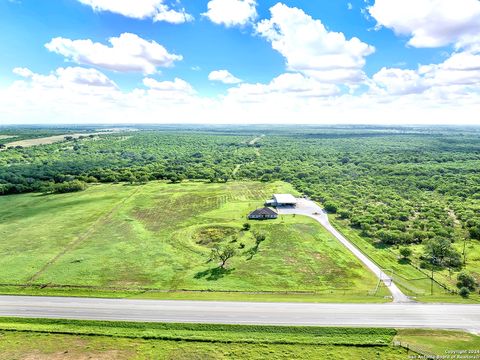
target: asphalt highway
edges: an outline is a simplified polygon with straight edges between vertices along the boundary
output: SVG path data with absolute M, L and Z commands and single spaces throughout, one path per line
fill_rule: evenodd
M 480 333 L 480 305 L 400 303 L 372 304 L 333 304 L 287 303 L 224 302 L 204 301 L 171 301 L 149 300 L 81 298 L 55 297 L 0 296 L 0 316 L 15 317 L 126 321 L 203 323 L 228 324 L 285 325 L 329 326 L 452 329 L 463 330 Z

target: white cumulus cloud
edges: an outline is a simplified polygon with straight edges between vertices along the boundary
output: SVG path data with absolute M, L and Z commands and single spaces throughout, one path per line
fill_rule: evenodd
M 354 83 L 363 81 L 366 77 L 362 69 L 365 64 L 365 57 L 371 54 L 375 51 L 374 47 L 367 44 L 355 37 L 347 40 L 343 33 L 328 31 L 320 20 L 314 19 L 301 9 L 288 7 L 279 2 L 270 9 L 271 18 L 260 21 L 256 27 L 257 33 L 271 42 L 272 48 L 284 56 L 289 70 L 301 72 L 310 77 L 314 77 L 320 80 L 335 83 Z
M 74 87 L 105 88 L 116 89 L 117 85 L 104 74 L 95 69 L 78 67 L 69 67 L 65 68 L 59 68 L 47 75 L 37 74 L 27 68 L 16 68 L 12 71 L 17 75 L 29 80 L 29 82 L 24 82 L 16 83 L 37 87 L 43 87 L 68 89 Z
M 332 84 L 321 83 L 315 79 L 307 77 L 299 73 L 284 73 L 273 79 L 270 83 L 266 84 L 257 83 L 255 84 L 246 83 L 229 89 L 228 96 L 240 102 L 260 102 L 264 101 L 266 97 L 273 98 L 271 97 L 279 98 L 283 97 L 292 98 L 305 98 L 326 97 L 340 94 L 340 90 L 336 85 Z
M 91 65 L 118 72 L 142 72 L 146 74 L 152 74 L 156 72 L 158 67 L 172 67 L 175 61 L 179 61 L 183 59 L 182 55 L 171 54 L 161 45 L 154 41 L 148 41 L 139 37 L 138 35 L 130 33 L 124 33 L 117 37 L 113 37 L 109 39 L 110 46 L 99 43 L 94 43 L 91 39 L 81 40 L 74 40 L 58 37 L 53 39 L 44 46 L 49 50 L 65 57 L 65 58 L 78 64 Z
M 420 93 L 424 91 L 428 88 L 420 74 L 415 70 L 392 68 L 387 68 L 383 67 L 380 71 L 373 75 L 373 81 L 388 93 L 394 95 L 402 95 L 407 94 Z
M 176 78 L 172 81 L 159 81 L 152 78 L 145 78 L 142 83 L 147 87 L 154 90 L 172 92 L 177 92 L 187 94 L 193 94 L 196 92 L 193 88 L 189 83 L 182 79 Z
M 377 25 L 392 29 L 396 34 L 410 37 L 408 44 L 415 47 L 439 47 L 454 43 L 459 47 L 464 47 L 474 43 L 480 43 L 479 31 L 480 27 L 480 1 L 476 0 L 375 0 L 374 4 L 368 10 L 371 16 L 377 21 Z
M 0 117 L 4 124 L 65 123 L 227 123 L 247 124 L 252 123 L 311 123 L 419 124 L 477 124 L 480 111 L 480 97 L 478 91 L 450 92 L 460 85 L 433 87 L 422 93 L 391 96 L 382 92 L 371 92 L 359 95 L 341 94 L 334 84 L 325 84 L 301 74 L 289 73 L 283 74 L 266 84 L 241 84 L 231 89 L 225 96 L 214 98 L 204 97 L 196 93 L 192 94 L 189 86 L 181 79 L 170 81 L 145 80 L 145 87 L 128 90 L 120 90 L 93 69 L 58 70 L 45 75 L 35 73 L 27 69 L 16 69 L 16 73 L 27 77 L 0 88 Z
M 225 84 L 237 84 L 242 82 L 242 80 L 238 78 L 233 75 L 227 70 L 216 70 L 209 73 L 208 78 L 211 81 L 217 81 L 221 82 Z
M 374 90 L 382 91 L 390 95 L 403 95 L 424 93 L 441 98 L 469 94 L 474 94 L 480 92 L 480 55 L 466 51 L 453 53 L 450 57 L 440 64 L 420 65 L 416 70 L 392 68 L 383 68 L 372 77 Z
M 84 4 L 90 6 L 96 11 L 106 11 L 119 14 L 128 17 L 138 19 L 152 18 L 155 21 L 164 21 L 176 24 L 193 21 L 193 16 L 185 12 L 184 9 L 177 10 L 173 9 L 166 5 L 164 0 L 77 0 Z
M 208 10 L 203 15 L 210 19 L 213 23 L 224 25 L 228 27 L 237 26 L 242 26 L 254 20 L 257 16 L 256 5 L 257 5 L 256 0 L 210 0 L 207 5 Z

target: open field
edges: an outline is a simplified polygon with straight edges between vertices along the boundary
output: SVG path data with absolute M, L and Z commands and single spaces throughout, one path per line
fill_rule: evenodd
M 454 331 L 369 328 L 276 327 L 266 326 L 178 324 L 115 322 L 0 318 L 0 354 L 6 359 L 77 359 L 81 358 L 110 359 L 299 359 L 405 359 L 409 356 L 435 355 L 446 356 L 453 350 L 472 351 L 471 355 L 480 348 L 480 337 L 472 334 Z
M 174 184 L 152 182 L 145 185 L 96 185 L 81 193 L 42 196 L 38 194 L 6 196 L 0 198 L 0 267 L 5 270 L 0 275 L 4 293 L 22 293 L 103 296 L 127 296 L 155 298 L 192 298 L 237 300 L 244 299 L 278 301 L 290 299 L 284 292 L 297 292 L 291 301 L 384 301 L 385 289 L 380 288 L 375 297 L 367 294 L 377 286 L 376 278 L 315 221 L 304 217 L 282 216 L 276 220 L 264 222 L 249 221 L 253 228 L 249 231 L 241 231 L 246 214 L 275 192 L 295 192 L 287 183 L 230 182 L 223 184 L 208 184 L 201 182 Z M 237 253 L 222 270 L 216 262 L 209 262 L 211 247 L 216 243 L 233 245 Z M 268 237 L 256 250 L 252 230 L 263 230 Z M 223 293 L 196 293 L 200 291 L 234 292 L 227 296 Z M 259 298 L 254 295 L 261 291 Z
M 329 218 L 335 227 L 343 233 L 346 237 L 380 266 L 382 267 L 387 274 L 391 275 L 395 282 L 407 295 L 411 296 L 420 301 L 437 302 L 471 302 L 476 303 L 480 302 L 480 295 L 472 293 L 469 299 L 463 299 L 457 295 L 450 294 L 446 289 L 435 282 L 433 284 L 433 293 L 431 295 L 432 283 L 429 271 L 420 269 L 418 262 L 413 261 L 411 262 L 399 261 L 399 257 L 398 249 L 394 249 L 389 247 L 375 245 L 359 235 L 358 231 L 349 227 L 345 222 L 338 219 L 334 215 Z M 456 278 L 450 275 L 447 269 L 440 272 L 434 272 L 434 279 L 438 280 L 441 284 L 447 285 L 449 289 L 454 289 Z M 477 241 L 469 241 L 471 261 L 467 263 L 467 269 L 471 271 L 478 269 L 478 259 L 473 257 L 480 252 L 480 247 Z M 421 252 L 421 248 L 418 244 L 417 246 L 412 246 L 417 252 Z
M 13 135 L 1 135 L 0 133 L 0 140 L 8 139 L 16 137 Z
M 156 127 L 135 127 L 133 132 L 98 137 L 94 142 L 87 138 L 69 142 L 4 151 L 0 156 L 0 194 L 14 194 L 43 191 L 53 188 L 51 183 L 63 183 L 77 180 L 86 183 L 142 183 L 161 180 L 175 183 L 185 179 L 215 183 L 244 180 L 266 183 L 283 180 L 343 219 L 340 224 L 347 238 L 351 238 L 384 269 L 391 272 L 396 281 L 409 294 L 421 300 L 450 301 L 465 301 L 453 296 L 445 296 L 444 288 L 435 284 L 431 296 L 429 271 L 419 270 L 420 265 L 426 269 L 440 257 L 441 263 L 436 265 L 435 279 L 452 291 L 458 291 L 456 281 L 459 271 L 466 271 L 478 284 L 480 277 L 480 185 L 478 173 L 480 158 L 479 129 L 451 128 L 319 127 L 263 127 L 160 126 Z M 124 229 L 135 233 L 140 244 L 149 247 L 155 236 L 163 237 L 160 230 L 152 228 L 153 215 L 144 214 L 143 204 L 137 204 L 139 212 L 126 210 L 125 219 L 118 221 L 116 215 L 92 227 L 92 234 L 80 235 L 83 221 L 71 225 L 79 228 L 79 234 L 61 229 L 73 243 L 75 251 L 65 250 L 68 255 L 85 251 L 76 244 L 90 244 L 98 233 L 114 238 L 98 240 L 95 246 L 104 248 L 109 240 L 116 246 L 115 260 L 121 251 L 130 252 L 129 243 L 112 240 Z M 195 222 L 174 221 L 179 228 L 169 232 L 169 238 L 175 233 L 181 238 L 196 237 L 193 248 L 187 242 L 185 246 L 196 253 L 192 268 L 197 265 L 201 253 L 205 256 L 211 243 L 197 244 L 209 231 L 233 240 L 232 231 L 240 235 L 238 218 L 233 228 L 219 217 L 213 219 L 213 229 L 194 228 Z M 19 129 L 4 128 L 1 135 L 19 135 L 15 141 L 36 137 L 99 131 L 91 128 Z M 112 287 L 138 288 L 138 270 L 131 269 L 151 262 L 152 252 L 127 266 L 133 280 L 126 278 L 124 284 L 112 281 Z M 173 267 L 183 268 L 182 259 L 174 258 L 168 267 L 147 270 L 160 272 L 166 278 L 177 272 Z M 172 287 L 178 290 L 196 290 L 206 288 L 199 280 L 193 289 L 179 274 Z M 223 289 L 268 289 L 268 286 L 230 286 L 225 275 L 221 281 L 209 281 L 210 286 L 221 283 Z M 58 277 L 46 278 L 59 262 L 55 259 L 54 266 L 31 278 L 59 285 Z M 71 258 L 72 263 L 62 275 L 70 278 L 74 269 L 80 269 L 87 259 Z M 87 270 L 80 283 L 104 288 L 108 279 L 93 281 Z M 399 261 L 399 250 L 404 247 L 413 252 L 409 260 Z M 258 263 L 267 248 L 266 242 L 248 264 Z M 110 255 L 100 250 L 104 266 L 115 264 Z M 471 285 L 471 301 L 478 299 L 478 286 Z M 243 251 L 252 249 L 251 236 L 246 236 Z M 146 200 L 144 205 L 161 214 L 165 213 L 158 210 Z M 94 212 L 108 217 L 102 205 Z M 118 228 L 108 231 L 101 228 L 112 223 Z M 68 258 L 56 248 L 60 262 Z M 208 275 L 201 270 L 198 266 L 197 276 Z M 154 289 L 164 289 L 171 286 L 155 285 Z M 185 244 L 173 240 L 163 244 Z M 464 243 L 467 262 L 463 264 Z M 311 263 L 311 255 L 308 261 L 301 260 L 302 265 Z M 194 213 L 191 218 L 207 217 Z M 177 232 L 181 228 L 192 235 Z M 60 248 L 66 239 L 58 239 Z M 139 283 L 153 283 L 147 278 Z M 249 145 L 263 134 L 261 140 Z M 312 271 L 303 266 L 305 274 Z M 71 235 L 80 237 L 74 242 Z M 235 265 L 238 256 L 229 265 Z M 21 268 L 24 274 L 31 270 Z M 120 265 L 119 272 L 126 272 Z M 37 281 L 27 283 L 45 284 Z
M 275 360 L 286 359 L 324 359 L 341 360 L 349 358 L 356 359 L 379 359 L 402 360 L 406 359 L 408 353 L 406 349 L 383 346 L 360 347 L 348 346 L 289 344 L 258 344 L 207 342 L 200 341 L 196 342 L 133 339 L 98 336 L 48 335 L 43 334 L 16 332 L 9 332 L 0 335 L 0 350 L 4 359 L 67 360 L 89 359 L 108 360 L 146 359 L 191 360 L 241 359 L 262 360 L 267 358 Z
M 9 148 L 19 146 L 24 147 L 28 147 L 53 144 L 59 142 L 64 141 L 66 136 L 70 137 L 73 139 L 79 139 L 77 138 L 93 135 L 95 136 L 108 134 L 113 131 L 107 132 L 81 133 L 68 133 L 60 135 L 57 135 L 39 138 L 24 139 L 22 140 L 9 142 L 6 147 Z M 9 138 L 12 136 L 8 136 Z
M 7 319 L 0 319 L 0 353 L 7 358 L 64 359 L 92 358 L 99 359 L 262 359 L 322 358 L 341 359 L 348 358 L 405 359 L 407 353 L 405 349 L 391 346 L 396 331 L 392 329 L 352 329 L 301 327 L 241 326 L 132 323 L 121 323 L 51 320 Z
M 394 341 L 401 343 L 402 346 L 415 350 L 424 354 L 428 354 L 447 357 L 448 356 L 453 359 L 457 358 L 474 359 L 479 358 L 480 353 L 480 336 L 475 335 L 463 332 L 451 331 L 441 331 L 410 329 L 399 329 Z M 463 353 L 458 353 L 458 351 L 463 351 Z

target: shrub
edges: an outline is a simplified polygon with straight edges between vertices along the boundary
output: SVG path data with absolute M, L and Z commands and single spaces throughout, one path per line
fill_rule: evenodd
M 266 239 L 266 234 L 264 232 L 256 231 L 254 233 L 254 237 L 257 245 L 258 245 Z
M 461 287 L 459 291 L 459 295 L 463 297 L 464 298 L 468 298 L 470 293 L 470 290 L 468 288 L 464 287 Z
M 412 254 L 412 250 L 410 248 L 406 247 L 402 247 L 401 249 L 400 247 L 400 254 L 404 259 L 408 259 Z
M 328 201 L 324 204 L 325 209 L 328 213 L 332 213 L 334 214 L 336 213 L 338 209 L 338 205 L 332 202 Z
M 435 239 L 430 239 L 424 242 L 424 257 L 433 265 L 444 267 L 451 267 L 456 268 L 461 266 L 461 255 L 452 247 L 451 243 L 448 239 L 440 238 L 433 238 Z
M 457 287 L 461 289 L 461 288 L 465 288 L 469 290 L 469 291 L 473 291 L 477 288 L 477 284 L 475 279 L 472 275 L 465 272 L 461 272 L 457 277 Z
M 50 189 L 50 192 L 55 193 L 66 193 L 84 191 L 87 187 L 86 183 L 78 180 L 72 180 L 74 181 L 69 181 L 61 183 L 53 184 Z

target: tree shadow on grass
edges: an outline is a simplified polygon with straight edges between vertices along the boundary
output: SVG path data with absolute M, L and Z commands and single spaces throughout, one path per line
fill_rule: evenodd
M 247 260 L 251 260 L 254 256 L 255 255 L 257 254 L 258 250 L 258 244 L 257 244 L 245 252 L 245 253 L 247 256 Z
M 406 265 L 411 264 L 411 260 L 407 258 L 400 258 L 399 260 L 398 258 L 398 263 L 402 265 Z
M 228 269 L 218 266 L 218 267 L 199 272 L 194 276 L 195 279 L 199 279 L 204 278 L 209 281 L 216 281 L 233 272 L 236 269 Z

